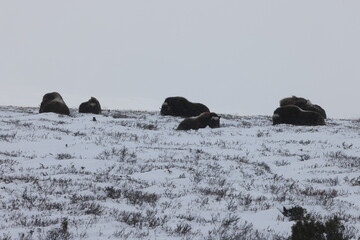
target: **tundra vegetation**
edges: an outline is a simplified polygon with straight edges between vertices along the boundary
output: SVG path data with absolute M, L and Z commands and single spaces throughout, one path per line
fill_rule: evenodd
M 157 112 L 125 111 L 105 111 L 93 121 L 93 115 L 79 114 L 72 108 L 70 116 L 51 113 L 38 114 L 38 108 L 12 107 L 1 106 L 0 111 L 0 201 L 0 240 L 19 239 L 171 239 L 202 239 L 206 240 L 225 239 L 305 239 L 311 237 L 315 239 L 359 239 L 360 235 L 360 156 L 360 121 L 352 120 L 327 119 L 327 126 L 309 127 L 285 125 L 272 126 L 271 116 L 237 116 L 222 114 L 222 128 L 182 131 L 174 131 L 181 119 L 168 116 L 162 116 Z

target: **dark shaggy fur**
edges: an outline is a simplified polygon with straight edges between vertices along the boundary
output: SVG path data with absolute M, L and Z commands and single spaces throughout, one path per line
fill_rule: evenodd
M 318 105 L 314 104 L 313 104 L 308 100 L 304 98 L 300 97 L 293 96 L 291 97 L 285 98 L 281 100 L 280 101 L 280 106 L 293 105 L 295 105 L 299 107 L 304 110 L 308 111 L 312 111 L 317 112 L 320 114 L 326 119 L 326 114 L 325 110 Z
M 315 111 L 321 114 L 325 120 L 327 117 L 325 110 L 320 106 L 315 104 L 311 107 L 313 108 L 309 108 L 309 110 Z
M 205 104 L 197 103 L 193 103 L 187 100 L 186 98 L 182 97 L 167 97 L 162 105 L 160 113 L 163 115 L 179 116 L 184 117 L 192 117 L 197 116 L 204 112 L 210 112 L 209 108 L 204 105 Z
M 91 99 L 86 102 L 81 103 L 79 107 L 79 113 L 87 113 L 100 114 L 101 112 L 101 107 L 99 102 L 96 98 L 92 97 L 91 98 Z
M 200 128 L 204 128 L 208 126 L 212 128 L 216 128 L 220 127 L 220 115 L 219 117 L 216 113 L 210 112 L 205 112 L 198 115 L 200 116 L 185 119 L 180 123 L 177 129 L 178 130 L 191 130 L 189 129 L 197 130 Z
M 325 125 L 325 121 L 322 115 L 317 112 L 311 111 L 306 111 L 295 105 L 285 105 L 287 106 L 280 107 L 275 110 L 272 119 L 273 119 L 273 123 L 274 125 L 279 124 L 284 124 L 301 125 L 308 126 Z
M 71 114 L 70 113 L 69 109 L 62 98 L 60 94 L 56 92 L 51 92 L 53 93 L 48 93 L 44 95 L 41 103 L 39 113 L 43 113 L 50 112 L 67 115 Z

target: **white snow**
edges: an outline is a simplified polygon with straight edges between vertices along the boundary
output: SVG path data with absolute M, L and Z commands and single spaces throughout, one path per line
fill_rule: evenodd
M 270 116 L 237 116 L 221 114 L 221 128 L 215 129 L 206 128 L 195 131 L 175 131 L 182 118 L 161 116 L 156 112 L 124 111 L 105 111 L 104 115 L 78 114 L 74 108 L 70 117 L 50 113 L 38 114 L 38 109 L 0 106 L 0 239 L 48 239 L 62 233 L 62 223 L 68 222 L 68 239 L 221 239 L 241 236 L 245 239 L 262 239 L 285 238 L 291 235 L 291 227 L 295 222 L 282 215 L 283 208 L 301 206 L 320 220 L 325 220 L 336 215 L 340 217 L 348 233 L 356 239 L 360 238 L 360 120 L 326 119 L 327 125 L 318 127 L 305 127 L 285 125 L 273 126 Z

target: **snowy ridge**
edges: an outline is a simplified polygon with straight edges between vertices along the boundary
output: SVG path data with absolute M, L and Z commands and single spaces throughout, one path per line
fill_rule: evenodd
M 347 233 L 356 239 L 360 237 L 360 121 L 352 120 L 326 119 L 327 125 L 318 127 L 304 127 L 285 125 L 273 126 L 269 116 L 245 116 L 221 115 L 221 128 L 215 129 L 206 128 L 195 131 L 174 131 L 182 118 L 161 116 L 156 112 L 124 111 L 108 111 L 102 115 L 78 114 L 73 108 L 71 116 L 64 116 L 51 113 L 39 114 L 36 108 L 2 107 L 0 109 L 0 192 L 0 238 L 5 239 L 223 239 L 284 239 L 290 236 L 293 222 L 282 214 L 283 207 L 301 206 L 321 221 L 336 215 L 340 217 Z

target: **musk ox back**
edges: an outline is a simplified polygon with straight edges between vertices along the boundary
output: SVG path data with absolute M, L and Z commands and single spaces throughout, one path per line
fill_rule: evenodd
M 278 108 L 275 110 L 272 118 L 273 120 L 273 125 L 280 124 L 286 124 L 299 125 L 308 126 L 325 125 L 325 121 L 322 115 L 317 112 L 311 111 L 302 110 L 301 108 L 295 105 L 287 105 Z
M 81 103 L 79 107 L 79 113 L 87 113 L 100 114 L 101 112 L 101 106 L 99 102 L 95 97 L 91 97 L 89 101 Z
M 212 128 L 216 128 L 220 127 L 220 116 L 213 112 L 205 112 L 203 113 L 202 113 L 198 116 L 184 119 L 179 125 L 177 129 L 178 130 L 189 130 L 194 129 L 192 130 L 197 130 L 200 128 L 204 128 L 208 126 Z
M 51 92 L 53 93 L 48 93 L 44 95 L 40 106 L 39 113 L 44 113 L 51 112 L 60 114 L 69 115 L 70 113 L 69 108 L 68 108 L 60 94 L 56 92 Z
M 197 116 L 204 112 L 210 112 L 209 108 L 204 105 L 205 104 L 197 103 L 193 103 L 187 100 L 186 98 L 182 97 L 168 97 L 168 99 L 167 97 L 162 105 L 161 110 L 160 112 L 161 114 L 162 115 L 178 116 L 183 117 L 190 117 Z
M 318 105 L 314 104 L 313 104 L 308 100 L 304 98 L 300 97 L 293 96 L 291 97 L 285 98 L 281 100 L 280 101 L 280 106 L 293 105 L 295 105 L 299 107 L 304 110 L 317 112 L 322 115 L 325 120 L 327 118 L 325 110 Z

